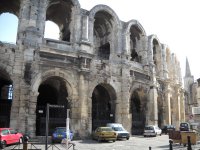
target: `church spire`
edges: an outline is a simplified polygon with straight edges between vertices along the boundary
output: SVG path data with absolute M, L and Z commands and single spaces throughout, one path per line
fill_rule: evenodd
M 189 64 L 187 56 L 186 59 L 186 64 L 185 77 L 191 77 L 190 67 Z

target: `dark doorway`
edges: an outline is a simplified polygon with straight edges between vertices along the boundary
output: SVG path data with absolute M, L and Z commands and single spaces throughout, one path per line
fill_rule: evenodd
M 51 104 L 52 105 L 61 105 L 65 107 L 63 108 L 50 108 L 49 111 L 49 135 L 51 135 L 53 131 L 56 127 L 65 127 L 66 125 L 67 110 L 66 109 L 70 107 L 69 100 L 67 99 L 68 95 L 68 94 L 65 81 L 60 78 L 56 77 L 52 77 L 43 82 L 39 87 L 39 95 L 37 99 L 36 116 L 36 135 L 39 136 L 44 136 L 45 134 L 45 127 L 46 109 L 47 103 Z
M 132 95 L 131 100 L 131 108 L 130 110 L 132 114 L 132 134 L 135 135 L 139 135 L 143 134 L 143 132 L 145 124 L 146 117 L 145 116 L 145 106 L 142 102 L 141 99 L 142 99 L 140 95 L 139 94 L 139 90 L 135 90 Z
M 92 130 L 94 130 L 98 127 L 101 126 L 105 126 L 107 122 L 108 123 L 111 123 L 115 121 L 115 102 L 114 104 L 115 95 L 114 97 L 112 90 L 108 91 L 111 88 L 106 88 L 108 87 L 101 85 L 97 85 L 99 86 L 96 86 L 93 92 L 92 97 Z M 109 93 L 111 92 L 111 94 Z
M 0 128 L 5 127 L 9 127 L 10 125 L 10 116 L 11 108 L 13 97 L 13 88 L 11 79 L 10 79 L 8 74 L 5 71 L 1 70 L 0 71 Z
M 99 48 L 98 55 L 100 59 L 109 60 L 110 54 L 110 44 L 108 43 L 105 44 L 100 46 Z

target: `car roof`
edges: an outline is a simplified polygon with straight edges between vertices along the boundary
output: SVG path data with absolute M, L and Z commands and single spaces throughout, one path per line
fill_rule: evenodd
M 0 131 L 7 129 L 12 129 L 10 128 L 0 128 Z
M 97 127 L 100 128 L 110 128 L 113 129 L 111 127 Z

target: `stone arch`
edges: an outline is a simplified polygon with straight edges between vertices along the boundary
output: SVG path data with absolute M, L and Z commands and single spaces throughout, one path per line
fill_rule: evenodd
M 109 13 L 114 19 L 114 23 L 115 21 L 116 26 L 120 27 L 121 24 L 119 19 L 117 15 L 114 11 L 114 10 L 109 7 L 110 6 L 102 5 L 97 5 L 91 9 L 89 13 L 89 17 L 90 19 L 94 19 L 96 13 L 100 11 L 105 11 Z
M 94 130 L 99 126 L 105 126 L 107 122 L 108 123 L 115 122 L 116 103 L 116 98 L 117 100 L 116 93 L 116 92 L 113 86 L 109 84 L 105 83 L 98 83 L 100 84 L 95 84 L 97 85 L 92 87 L 94 88 L 90 88 L 91 90 L 89 94 L 90 97 L 91 95 L 91 101 L 90 105 L 91 112 L 92 130 Z
M 151 57 L 151 61 L 149 62 L 151 62 L 155 65 L 156 75 L 158 75 L 159 76 L 162 72 L 163 67 L 162 66 L 162 46 L 159 40 L 156 35 L 152 35 L 148 38 L 150 39 L 149 41 L 149 45 Z
M 121 28 L 121 24 L 119 19 L 115 12 L 109 7 L 105 5 L 98 5 L 96 6 L 90 10 L 89 15 L 89 22 L 90 20 L 89 27 L 89 33 L 90 41 L 94 44 L 95 50 L 94 48 L 94 53 L 97 54 L 97 58 L 100 59 L 104 59 L 108 60 L 110 56 L 110 54 L 114 54 L 114 50 L 118 51 L 118 48 L 119 38 L 115 38 L 118 37 L 120 26 Z M 105 54 L 106 52 L 106 56 Z
M 9 71 L 8 73 L 5 68 L 4 70 L 1 66 L 0 69 L 0 127 L 10 127 L 10 123 L 11 109 L 13 98 L 13 82 L 10 76 Z
M 52 76 L 57 76 L 62 78 L 65 79 L 66 83 L 66 86 L 69 90 L 69 97 L 73 99 L 74 92 L 73 92 L 75 88 L 73 85 L 74 85 L 75 81 L 72 77 L 72 73 L 68 72 L 64 72 L 64 71 L 57 69 L 53 69 L 55 70 L 49 70 L 43 73 L 39 73 L 32 81 L 32 86 L 31 88 L 33 93 L 37 93 L 37 91 L 39 87 L 39 86 L 42 82 L 43 81 L 48 78 Z M 72 79 L 74 80 L 70 82 L 70 81 L 66 79 Z
M 60 40 L 64 41 L 71 42 L 73 38 L 74 29 L 73 24 L 75 18 L 74 17 L 75 12 L 74 11 L 80 10 L 80 5 L 78 1 L 76 0 L 69 0 L 71 1 L 63 0 L 52 0 L 54 1 L 49 1 L 49 2 L 46 9 L 46 21 L 51 21 L 58 25 L 58 26 L 60 30 Z
M 140 57 L 143 57 L 139 55 L 142 55 L 138 53 L 140 53 L 140 49 L 142 49 L 137 45 L 139 44 L 139 40 L 140 40 L 142 36 L 146 36 L 146 33 L 144 29 L 141 25 L 137 20 L 130 20 L 130 21 L 126 23 L 126 26 L 124 32 L 125 32 L 124 36 L 126 36 L 122 39 L 124 40 L 123 42 L 125 47 L 126 47 L 125 49 L 127 54 L 130 55 L 130 60 L 132 61 L 141 62 L 142 58 Z
M 129 106 L 129 111 L 132 117 L 131 127 L 131 133 L 134 135 L 142 134 L 143 132 L 144 127 L 146 123 L 146 115 L 148 112 L 148 106 L 147 108 L 148 102 L 148 98 L 147 93 L 148 95 L 148 90 L 147 86 L 139 84 L 137 84 L 137 83 L 133 85 L 130 91 L 131 95 L 130 93 Z
M 69 103 L 71 104 L 69 104 L 72 108 L 73 100 L 75 96 L 74 92 L 75 90 L 75 80 L 70 72 L 65 72 L 61 70 L 57 69 L 52 69 L 54 70 L 49 70 L 43 73 L 40 73 L 35 76 L 31 83 L 31 90 L 30 94 L 31 96 L 30 101 L 29 114 L 29 115 L 34 116 L 27 119 L 29 119 L 29 122 L 32 122 L 32 126 L 29 126 L 29 130 L 32 131 L 31 135 L 34 136 L 36 135 L 36 112 L 37 106 L 36 108 L 37 100 L 39 95 L 39 91 L 40 85 L 41 85 L 46 82 L 52 80 L 59 80 L 63 87 L 66 87 L 63 89 L 67 91 L 64 92 L 67 92 L 67 96 L 66 98 Z M 54 89 L 50 88 L 54 91 L 55 91 L 55 86 Z M 71 110 L 71 112 L 73 112 L 73 108 Z M 51 130 L 50 133 L 52 132 Z
M 21 1 L 19 0 L 13 0 L 15 1 L 11 0 L 1 0 L 0 11 L 0 15 L 5 12 L 8 12 L 14 14 L 19 18 L 20 8 Z
M 141 25 L 139 21 L 132 19 L 134 20 L 130 20 L 130 21 L 126 23 L 125 33 L 128 34 L 129 34 L 131 26 L 135 25 L 140 29 L 143 36 L 146 36 L 146 32 L 142 25 Z

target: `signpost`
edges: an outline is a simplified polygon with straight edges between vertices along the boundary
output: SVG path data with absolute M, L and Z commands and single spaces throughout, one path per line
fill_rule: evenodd
M 70 137 L 69 123 L 69 109 L 67 109 L 67 113 L 66 124 L 66 149 L 68 150 L 69 144 L 69 137 L 70 139 L 69 135 Z
M 45 149 L 46 150 L 48 149 L 48 138 L 49 124 L 49 109 L 52 108 L 64 108 L 64 105 L 51 105 L 47 103 L 46 112 L 46 136 Z

